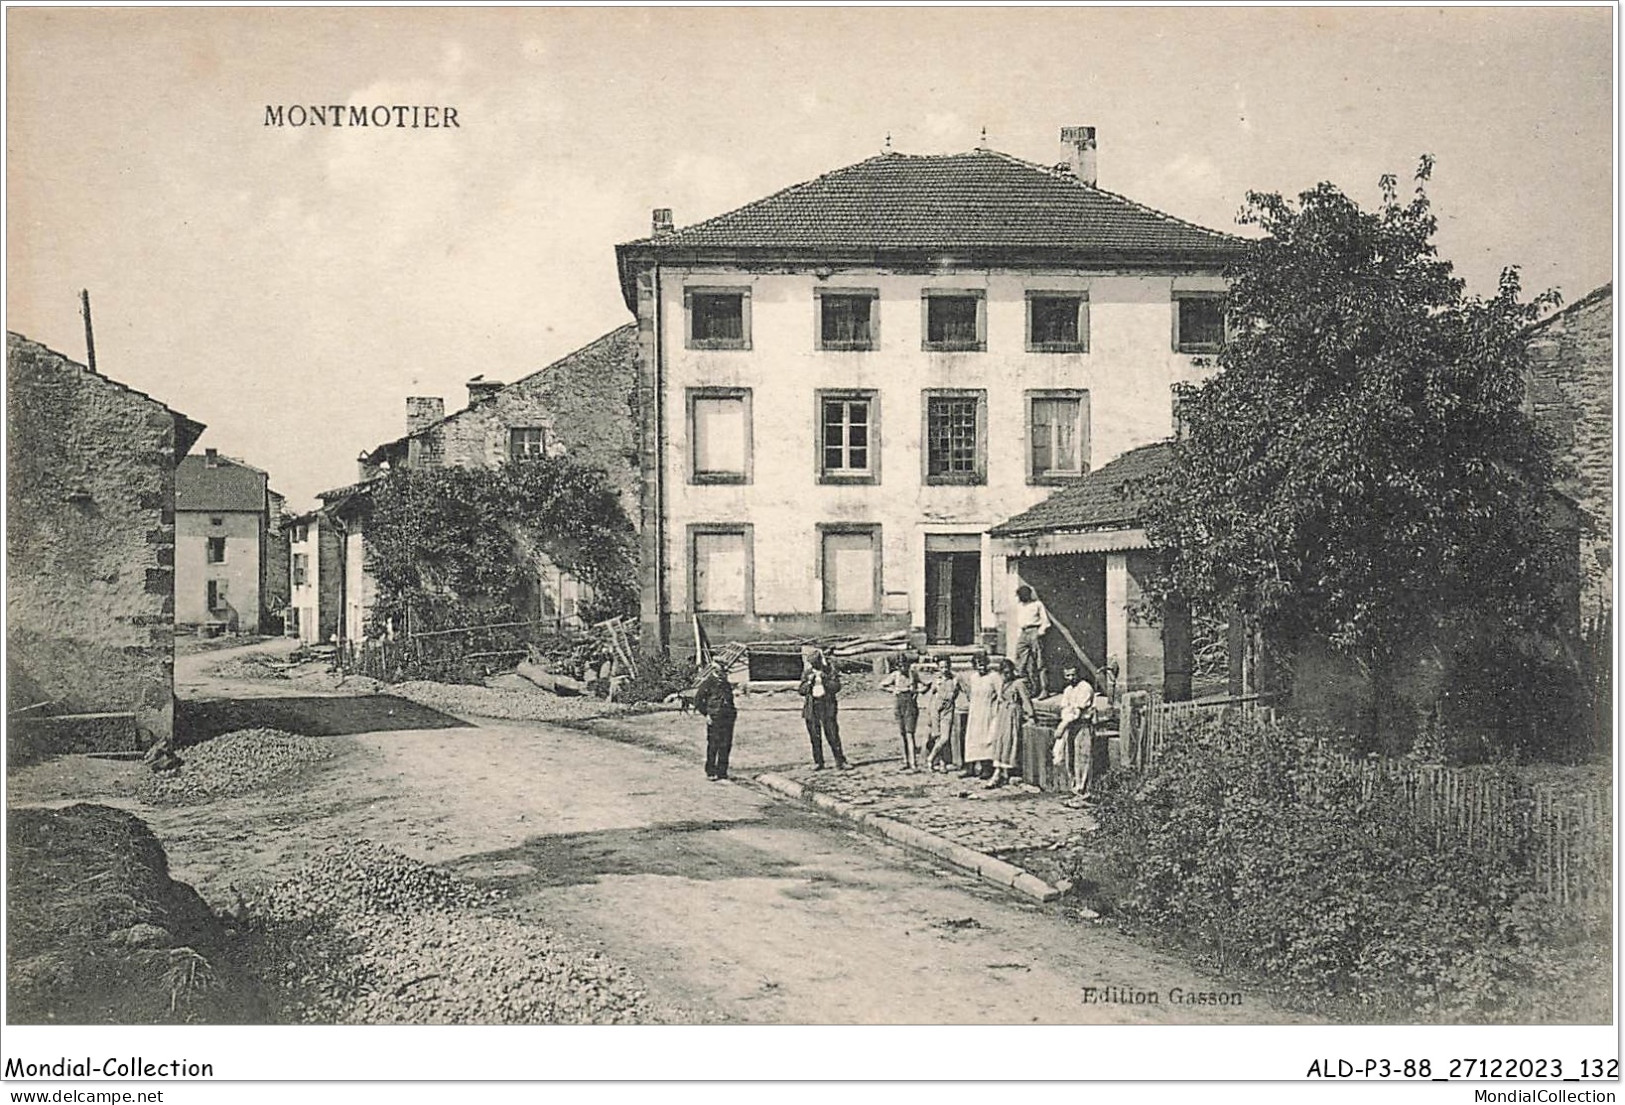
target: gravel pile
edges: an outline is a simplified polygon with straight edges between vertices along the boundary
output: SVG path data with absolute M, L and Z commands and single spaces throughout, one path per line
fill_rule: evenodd
M 373 844 L 330 849 L 303 865 L 292 877 L 272 888 L 253 910 L 266 923 L 265 976 L 279 996 L 283 1019 L 299 1023 L 408 1024 L 654 1023 L 664 1019 L 624 969 L 542 927 L 473 910 L 501 899 L 501 894 Z
M 209 674 L 217 678 L 254 680 L 285 680 L 287 676 L 287 663 L 286 658 L 260 654 L 250 654 L 245 656 L 229 658 L 214 666 Z
M 178 770 L 147 776 L 137 787 L 140 798 L 157 805 L 190 805 L 251 793 L 341 753 L 347 745 L 332 738 L 310 737 L 273 729 L 256 728 L 232 731 L 206 742 L 184 748 L 180 752 L 183 762 Z
M 627 706 L 588 696 L 557 696 L 538 690 L 534 692 L 505 690 L 473 685 L 449 684 L 424 681 L 411 681 L 388 686 L 388 692 L 422 705 L 452 714 L 511 720 L 574 721 L 626 713 Z

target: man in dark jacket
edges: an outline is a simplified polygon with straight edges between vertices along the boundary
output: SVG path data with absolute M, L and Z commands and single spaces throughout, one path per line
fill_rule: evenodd
M 816 770 L 824 768 L 823 740 L 827 740 L 838 769 L 846 770 L 850 767 L 844 755 L 839 733 L 837 697 L 841 686 L 840 676 L 834 665 L 827 663 L 821 651 L 814 650 L 809 657 L 798 689 L 804 699 L 803 718 L 809 736 Z
M 694 708 L 707 719 L 706 776 L 714 781 L 728 779 L 729 762 L 737 713 L 732 685 L 727 675 L 746 652 L 741 646 L 729 644 L 718 650 L 702 676 L 694 696 Z

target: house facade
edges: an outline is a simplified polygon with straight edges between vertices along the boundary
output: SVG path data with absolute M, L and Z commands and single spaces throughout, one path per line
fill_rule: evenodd
M 1093 128 L 1066 128 L 1061 166 L 1037 165 L 986 149 L 948 156 L 881 155 L 679 231 L 659 209 L 651 237 L 617 247 L 623 297 L 638 318 L 643 642 L 682 648 L 696 616 L 713 640 L 910 630 L 929 643 L 998 645 L 998 626 L 1014 594 L 988 530 L 1129 449 L 1170 436 L 1173 385 L 1198 375 L 1197 359 L 1222 341 L 1222 271 L 1238 240 L 1153 211 L 1095 186 Z
M 283 540 L 288 551 L 287 568 L 290 596 L 284 620 L 284 634 L 308 645 L 331 643 L 337 638 L 342 609 L 341 589 L 343 538 L 334 517 L 318 510 L 287 518 L 282 525 Z
M 406 434 L 360 455 L 358 483 L 324 493 L 319 529 L 329 532 L 337 565 L 341 631 L 346 640 L 364 639 L 376 585 L 367 570 L 365 531 L 370 500 L 368 485 L 390 470 L 438 467 L 493 467 L 537 456 L 564 456 L 604 472 L 634 524 L 640 519 L 636 437 L 637 342 L 635 325 L 623 325 L 539 370 L 507 384 L 477 376 L 468 382 L 467 406 L 447 415 L 443 398 L 416 396 L 406 398 Z M 592 591 L 583 583 L 539 554 L 533 599 L 535 620 L 560 627 L 577 624 Z
M 15 333 L 8 334 L 7 409 L 8 432 L 7 581 L 8 708 L 13 717 L 78 715 L 134 714 L 134 724 L 163 740 L 173 735 L 173 638 L 175 619 L 176 523 L 174 509 L 176 467 L 204 428 L 156 400 Z M 58 750 L 72 750 L 72 734 L 64 731 Z
M 266 619 L 264 604 L 271 501 L 266 472 L 209 449 L 202 456 L 187 456 L 177 469 L 175 487 L 176 558 L 176 624 L 211 634 L 252 634 L 261 632 Z

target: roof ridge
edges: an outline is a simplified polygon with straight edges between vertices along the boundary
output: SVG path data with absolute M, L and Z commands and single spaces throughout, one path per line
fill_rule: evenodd
M 1530 334 L 1570 314 L 1583 306 L 1599 300 L 1612 292 L 1612 279 L 1570 303 L 1562 306 L 1551 314 L 1527 327 L 1523 333 Z

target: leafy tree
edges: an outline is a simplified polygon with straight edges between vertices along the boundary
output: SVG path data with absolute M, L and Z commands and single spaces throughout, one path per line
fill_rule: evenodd
M 1523 408 L 1524 330 L 1557 296 L 1549 292 L 1522 303 L 1516 270 L 1506 270 L 1493 298 L 1470 297 L 1431 242 L 1437 224 L 1424 189 L 1433 163 L 1422 159 L 1411 198 L 1402 200 L 1393 176 L 1383 177 L 1381 208 L 1366 212 L 1334 186 L 1323 183 L 1291 203 L 1277 194 L 1250 193 L 1240 221 L 1264 229 L 1233 270 L 1228 307 L 1230 334 L 1208 382 L 1177 389 L 1183 428 L 1171 472 L 1152 494 L 1150 530 L 1173 553 L 1164 589 L 1211 607 L 1236 607 L 1287 658 L 1312 646 L 1345 658 L 1366 679 L 1367 731 L 1394 725 L 1383 710 L 1418 664 L 1444 670 L 1464 643 L 1495 636 L 1549 639 L 1554 631 L 1562 552 L 1551 520 L 1552 450 Z
M 597 614 L 625 613 L 636 604 L 633 528 L 601 471 L 583 466 L 566 457 L 535 457 L 489 469 L 449 467 L 393 470 L 374 487 L 367 527 L 368 567 L 377 585 L 373 622 L 380 626 L 411 621 L 415 628 L 438 628 L 527 618 L 537 584 L 538 552 L 591 586 L 596 594 Z

